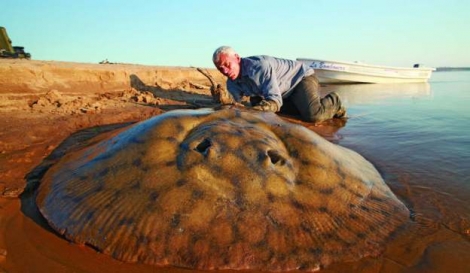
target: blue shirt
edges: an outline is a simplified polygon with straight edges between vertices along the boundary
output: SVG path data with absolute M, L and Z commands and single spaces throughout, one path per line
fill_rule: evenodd
M 260 96 L 267 100 L 271 100 L 276 102 L 280 108 L 282 105 L 282 97 L 286 97 L 301 80 L 305 77 L 313 74 L 314 70 L 303 63 L 298 61 L 277 58 L 263 55 L 264 56 L 254 56 L 241 58 L 241 71 L 239 76 L 236 80 L 227 79 L 227 88 L 236 101 L 240 101 L 242 96 Z

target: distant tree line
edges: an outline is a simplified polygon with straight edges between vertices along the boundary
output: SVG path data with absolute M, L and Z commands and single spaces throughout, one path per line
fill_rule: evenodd
M 438 67 L 437 66 L 436 71 L 470 71 L 470 67 Z

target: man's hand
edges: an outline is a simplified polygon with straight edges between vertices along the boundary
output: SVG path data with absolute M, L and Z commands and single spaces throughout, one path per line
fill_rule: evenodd
M 252 108 L 256 110 L 263 111 L 275 112 L 279 111 L 279 108 L 276 102 L 275 101 L 267 100 L 261 100 L 259 103 L 252 107 Z

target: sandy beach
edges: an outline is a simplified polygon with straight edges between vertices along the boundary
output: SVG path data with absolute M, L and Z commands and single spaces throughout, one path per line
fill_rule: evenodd
M 211 96 L 209 80 L 193 67 L 166 67 L 125 64 L 95 64 L 22 60 L 0 60 L 0 183 L 0 272 L 156 272 L 155 267 L 138 264 L 122 263 L 85 246 L 72 244 L 52 231 L 39 216 L 35 208 L 28 186 L 38 183 L 46 168 L 55 162 L 52 153 L 64 153 L 72 144 L 63 141 L 79 141 L 71 137 L 74 133 L 92 128 L 105 128 L 109 126 L 133 123 L 175 109 L 186 109 L 217 106 Z M 324 272 L 418 272 L 424 263 L 432 266 L 434 272 L 444 272 L 448 266 L 459 269 L 466 269 L 465 263 L 470 257 L 468 240 L 464 240 L 449 230 L 439 229 L 429 237 L 424 236 L 422 240 L 409 239 L 420 233 L 425 225 L 427 231 L 434 228 L 424 220 L 407 228 L 407 232 L 398 235 L 379 259 L 365 258 L 358 262 L 333 265 Z M 308 127 L 331 141 L 341 125 L 334 123 L 316 127 Z M 209 72 L 218 83 L 225 83 L 224 78 L 217 70 L 210 68 Z M 159 268 L 157 272 L 187 272 L 190 270 L 175 268 Z M 447 254 L 451 248 L 458 256 Z
M 45 269 L 21 268 L 21 264 L 14 261 L 15 251 L 25 252 L 27 245 L 7 244 L 18 230 L 23 229 L 22 224 L 15 220 L 28 221 L 22 214 L 19 197 L 24 191 L 32 171 L 60 144 L 73 133 L 82 129 L 103 125 L 136 122 L 172 109 L 193 108 L 203 105 L 214 105 L 209 91 L 210 81 L 194 68 L 174 67 L 156 67 L 122 64 L 95 64 L 18 60 L 0 60 L 0 122 L 2 129 L 0 135 L 0 267 L 8 272 L 41 271 Z M 222 76 L 214 69 L 209 72 L 222 83 Z M 26 234 L 15 234 L 22 238 Z M 33 259 L 33 255 L 24 258 Z

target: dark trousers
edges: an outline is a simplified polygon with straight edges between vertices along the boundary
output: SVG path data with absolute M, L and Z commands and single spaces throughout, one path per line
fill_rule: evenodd
M 339 96 L 334 92 L 330 93 L 324 97 L 320 99 L 319 90 L 319 84 L 315 75 L 310 75 L 312 76 L 305 77 L 293 90 L 286 98 L 283 98 L 283 105 L 280 111 L 282 113 L 294 115 L 299 114 L 302 120 L 310 122 L 320 122 L 332 118 L 342 106 Z

